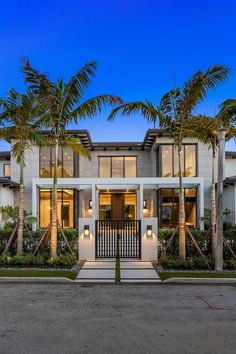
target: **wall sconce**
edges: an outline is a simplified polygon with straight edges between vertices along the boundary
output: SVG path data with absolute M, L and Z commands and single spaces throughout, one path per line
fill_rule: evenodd
M 152 229 L 152 225 L 147 225 L 147 232 L 146 233 L 147 237 L 152 237 L 153 234 Z
M 92 200 L 89 200 L 89 209 L 92 209 Z
M 147 209 L 147 200 L 143 200 L 143 209 Z
M 89 225 L 84 225 L 84 237 L 89 237 L 90 235 Z

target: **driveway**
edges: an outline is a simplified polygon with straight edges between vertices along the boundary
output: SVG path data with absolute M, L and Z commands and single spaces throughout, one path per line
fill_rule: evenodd
M 141 285 L 105 285 L 83 286 L 79 284 L 0 284 L 0 353 L 21 354 L 33 353 L 37 354 L 86 353 L 104 354 L 119 353 L 146 353 L 182 353 L 235 353 L 236 339 L 236 286 L 195 286 Z

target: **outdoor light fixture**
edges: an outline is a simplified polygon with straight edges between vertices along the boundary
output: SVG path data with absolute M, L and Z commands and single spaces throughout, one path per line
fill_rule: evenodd
M 89 209 L 92 209 L 92 200 L 89 200 Z
M 147 233 L 146 231 L 147 237 L 152 237 L 153 234 L 152 229 L 152 225 L 147 225 Z
M 84 235 L 85 237 L 89 237 L 90 235 L 89 225 L 84 225 Z
M 143 209 L 147 209 L 147 200 L 143 200 Z

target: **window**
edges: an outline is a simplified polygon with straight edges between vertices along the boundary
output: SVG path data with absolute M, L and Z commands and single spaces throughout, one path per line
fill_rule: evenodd
M 178 149 L 173 145 L 166 145 L 162 144 L 161 147 L 161 157 L 162 177 L 179 177 Z M 197 173 L 196 168 L 196 144 L 183 144 L 183 151 L 182 172 L 182 176 L 187 177 L 195 177 Z
M 74 228 L 74 190 L 70 189 L 64 189 L 62 190 L 58 190 L 58 218 L 60 225 L 64 228 Z M 40 214 L 39 223 L 41 228 L 45 228 L 49 225 L 51 217 L 52 194 L 52 190 L 43 190 L 41 189 L 39 193 L 39 203 L 40 207 L 39 208 Z
M 11 165 L 9 164 L 4 164 L 4 177 L 11 177 Z
M 102 220 L 110 220 L 111 218 L 111 194 L 100 194 L 99 199 L 99 219 Z
M 178 224 L 179 208 L 179 189 L 161 189 L 160 204 L 161 206 L 160 211 L 160 215 L 161 227 L 165 228 L 169 228 L 174 227 Z M 197 219 L 197 189 L 184 189 L 185 201 L 185 208 L 186 224 L 190 227 L 196 227 Z
M 72 149 L 59 147 L 58 156 L 57 178 L 70 178 L 74 176 L 74 154 Z M 55 175 L 54 174 L 55 148 L 46 147 L 42 147 L 40 150 L 40 178 L 51 178 Z
M 129 178 L 133 178 L 137 176 L 137 170 L 136 166 L 137 158 L 136 156 L 111 156 L 107 157 L 103 156 L 105 157 L 99 157 L 99 177 L 104 178 L 111 178 L 109 177 L 118 178 L 122 178 L 124 177 Z

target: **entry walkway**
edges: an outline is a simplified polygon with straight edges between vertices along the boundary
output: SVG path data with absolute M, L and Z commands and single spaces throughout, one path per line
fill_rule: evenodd
M 102 261 L 86 261 L 83 267 L 78 274 L 75 282 L 86 283 L 90 282 L 95 283 L 110 283 L 115 282 L 115 272 L 116 262 L 113 260 L 109 261 L 106 260 Z M 161 281 L 158 275 L 150 262 L 146 261 L 122 261 L 122 259 L 120 263 L 121 267 L 121 283 L 153 283 Z

